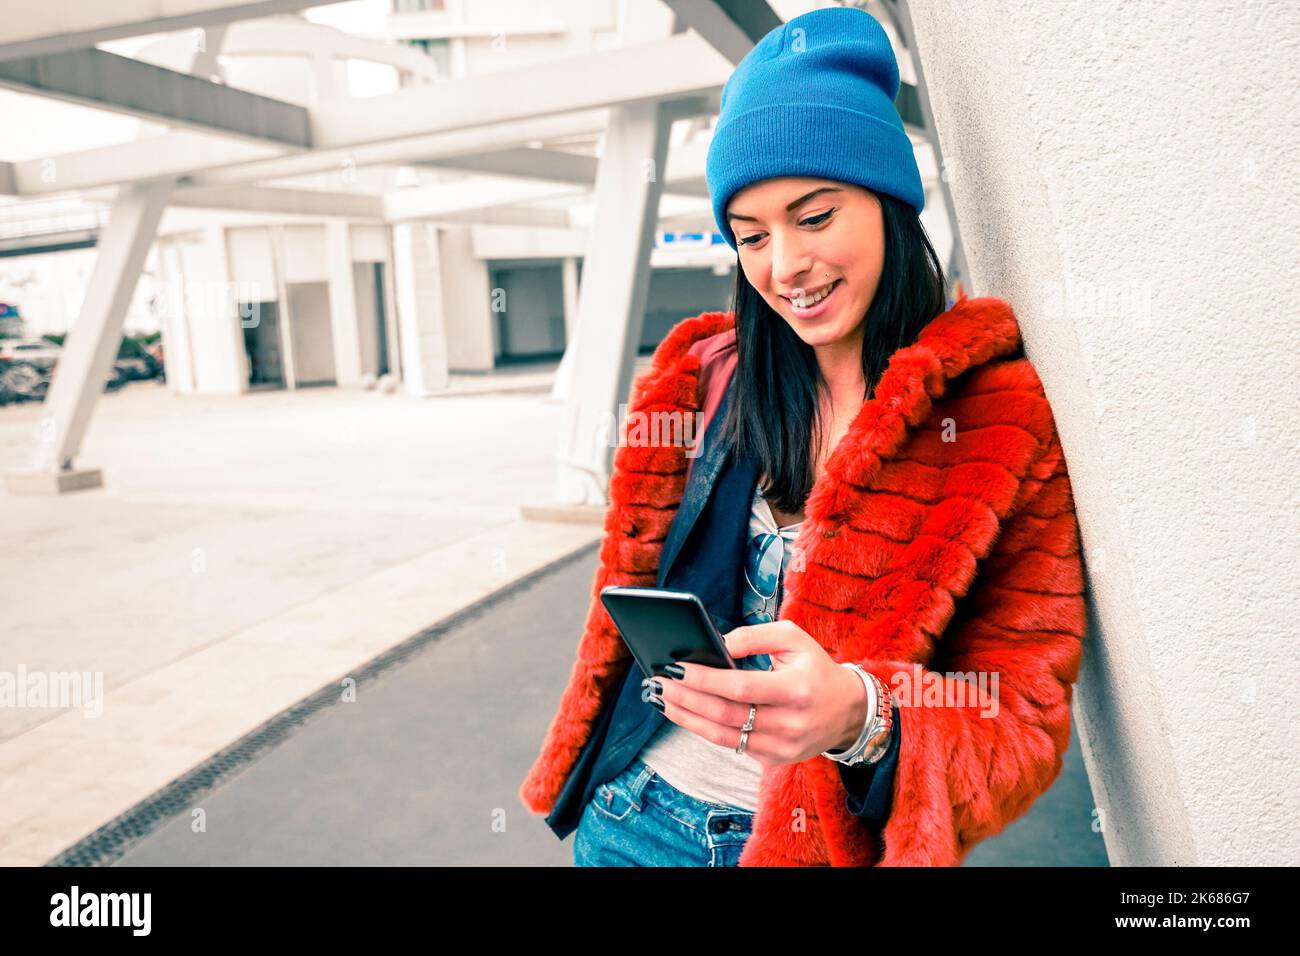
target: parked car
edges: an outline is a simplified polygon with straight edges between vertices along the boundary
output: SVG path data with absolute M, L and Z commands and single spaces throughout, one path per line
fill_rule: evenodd
M 46 394 L 61 352 L 61 346 L 43 339 L 2 339 L 0 343 L 0 404 L 22 401 L 42 401 Z M 110 369 L 104 385 L 104 391 L 114 391 L 127 384 L 138 365 L 129 364 L 130 371 L 121 367 L 120 360 Z M 141 364 L 145 370 L 153 371 L 157 362 L 149 355 Z
M 61 351 L 61 346 L 40 338 L 25 338 L 21 339 L 0 339 L 0 359 L 12 362 L 22 362 L 46 371 L 53 369 Z
M 158 339 L 144 346 L 146 350 L 154 359 L 157 363 L 158 367 L 158 378 L 161 383 L 166 381 L 164 353 L 161 336 Z
M 162 372 L 162 363 L 148 347 L 133 339 L 124 338 L 115 365 L 121 372 L 125 379 L 129 381 L 159 378 Z
M 45 370 L 25 361 L 12 361 L 0 356 L 0 404 L 29 400 L 39 400 L 43 397 L 48 386 L 49 378 Z

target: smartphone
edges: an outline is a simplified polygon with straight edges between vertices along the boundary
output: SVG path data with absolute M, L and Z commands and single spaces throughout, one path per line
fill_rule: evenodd
M 664 588 L 610 585 L 601 589 L 599 597 L 646 677 L 656 676 L 664 665 L 680 661 L 731 669 L 741 666 L 730 655 L 721 636 L 699 598 L 694 593 Z

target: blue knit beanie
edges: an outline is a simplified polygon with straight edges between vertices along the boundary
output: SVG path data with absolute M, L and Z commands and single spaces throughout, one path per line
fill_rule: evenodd
M 729 245 L 736 250 L 737 241 L 723 214 L 734 193 L 759 180 L 787 176 L 816 177 L 857 184 L 904 200 L 919 213 L 924 206 L 924 193 L 912 146 L 894 102 L 900 86 L 898 67 L 887 34 L 874 17 L 862 9 L 832 6 L 803 14 L 770 31 L 740 62 L 722 90 L 720 113 L 706 161 L 706 178 L 718 227 Z

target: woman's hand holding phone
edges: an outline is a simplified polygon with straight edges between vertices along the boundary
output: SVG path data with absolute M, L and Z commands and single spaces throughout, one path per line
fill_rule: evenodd
M 728 652 L 734 659 L 762 653 L 772 657 L 772 670 L 728 669 L 680 661 L 684 676 L 676 679 L 662 674 L 650 679 L 661 684 L 665 717 L 718 745 L 736 749 L 752 703 L 757 706 L 753 727 L 748 736 L 745 753 L 764 765 L 796 763 L 830 750 L 844 750 L 857 739 L 867 718 L 866 692 L 860 679 L 848 668 L 840 666 L 811 635 L 790 620 L 781 620 L 736 628 L 722 635 Z

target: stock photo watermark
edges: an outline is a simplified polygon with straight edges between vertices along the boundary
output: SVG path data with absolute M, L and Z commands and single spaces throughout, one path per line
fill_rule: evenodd
M 24 709 L 29 708 L 82 708 L 85 717 L 93 719 L 100 717 L 103 711 L 103 672 L 52 671 L 29 670 L 21 663 L 15 671 L 0 671 L 0 708 Z
M 700 450 L 701 412 L 663 411 L 648 412 L 638 411 L 628 412 L 628 405 L 620 403 L 616 417 L 606 413 L 597 427 L 601 443 L 615 447 L 683 447 L 687 458 L 698 457 Z
M 890 679 L 892 697 L 900 706 L 923 707 L 963 707 L 978 706 L 981 717 L 996 717 L 999 711 L 998 691 L 1000 678 L 999 672 L 972 671 L 960 672 L 941 672 L 929 670 L 919 664 L 913 664 L 910 673 L 906 671 L 895 672 Z
M 56 927 L 111 927 L 130 928 L 134 936 L 148 936 L 151 931 L 151 892 L 82 892 L 79 886 L 74 884 L 67 893 L 55 893 L 51 898 L 50 925 Z
M 1087 282 L 1069 279 L 1042 283 L 1039 289 L 1042 307 L 1046 314 L 1079 323 L 1107 321 L 1128 323 L 1140 330 L 1150 329 L 1153 321 L 1153 283 L 1119 279 L 1109 282 Z
M 152 307 L 156 314 L 174 318 L 193 313 L 210 315 L 235 314 L 239 316 L 241 328 L 256 328 L 260 324 L 261 303 L 275 301 L 279 295 L 256 281 L 217 281 L 205 280 L 175 281 L 158 281 L 154 288 Z

